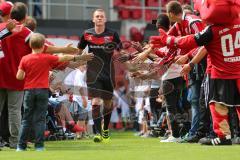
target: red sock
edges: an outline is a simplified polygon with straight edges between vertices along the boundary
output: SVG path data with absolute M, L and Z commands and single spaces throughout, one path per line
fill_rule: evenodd
M 72 132 L 74 133 L 79 132 L 83 132 L 84 130 L 84 128 L 77 125 L 77 123 L 76 125 L 74 121 L 69 121 L 67 124 L 67 128 Z
M 221 115 L 218 111 L 217 107 L 215 103 L 210 103 L 210 109 L 212 117 L 213 125 L 213 129 L 216 134 L 219 138 L 224 138 L 227 134 L 228 136 L 230 132 L 228 118 L 228 111 L 225 112 L 227 113 L 221 113 Z
M 84 130 L 84 128 L 79 126 L 76 124 L 75 124 L 71 130 L 71 132 L 76 133 L 85 131 Z

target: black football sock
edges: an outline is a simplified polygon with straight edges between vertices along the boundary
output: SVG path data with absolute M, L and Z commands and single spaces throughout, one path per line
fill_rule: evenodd
M 101 125 L 102 117 L 100 115 L 100 105 L 93 105 L 92 108 L 93 106 L 92 110 L 92 114 L 94 123 L 95 134 L 101 134 Z
M 106 130 L 108 130 L 108 127 L 110 122 L 112 110 L 104 110 L 104 125 L 103 129 Z

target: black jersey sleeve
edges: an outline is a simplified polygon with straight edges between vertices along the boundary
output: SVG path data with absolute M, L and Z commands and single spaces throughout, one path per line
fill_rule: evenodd
M 81 37 L 79 43 L 78 44 L 78 48 L 81 49 L 85 49 L 85 48 L 87 45 L 87 41 L 85 39 L 85 35 L 84 37 L 85 32 Z
M 113 41 L 117 44 L 115 49 L 118 50 L 122 49 L 121 41 L 119 36 L 117 32 L 115 32 L 113 36 Z
M 200 32 L 195 34 L 194 38 L 198 46 L 203 46 L 208 44 L 212 41 L 213 37 L 213 34 L 211 26 L 207 26 L 204 30 Z

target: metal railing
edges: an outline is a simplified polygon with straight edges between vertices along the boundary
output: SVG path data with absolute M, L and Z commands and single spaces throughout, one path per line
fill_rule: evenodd
M 42 13 L 41 17 L 37 17 L 39 18 L 46 19 L 50 19 L 54 18 L 51 16 L 52 10 L 53 12 L 53 7 L 63 7 L 66 9 L 64 10 L 65 16 L 61 18 L 64 19 L 71 19 L 71 17 L 69 15 L 69 8 L 72 7 L 83 7 L 83 13 L 86 13 L 87 9 L 93 9 L 98 8 L 101 6 L 99 5 L 95 5 L 84 3 L 87 1 L 83 0 L 83 3 L 69 3 L 69 0 L 65 0 L 65 2 L 64 3 L 58 2 L 51 2 L 51 0 L 43 0 L 39 1 L 29 0 L 28 4 L 29 6 L 29 15 L 32 16 L 33 16 L 34 12 L 34 9 L 36 9 L 36 7 L 40 7 L 38 8 L 41 9 Z M 83 20 L 90 15 L 83 15 L 79 18 L 83 18 Z M 59 12 L 58 10 L 57 12 Z
M 55 17 L 51 15 L 56 7 L 61 7 L 65 8 L 61 11 L 57 10 L 55 11 L 63 13 L 64 11 L 64 17 L 59 17 L 57 18 L 63 19 L 71 19 L 72 17 L 73 16 L 69 14 L 69 11 L 71 11 L 71 7 L 78 7 L 83 9 L 82 13 L 84 14 L 80 16 L 79 19 L 84 20 L 85 20 L 90 17 L 87 14 L 89 9 L 102 8 L 102 6 L 104 6 L 109 9 L 107 14 L 111 17 L 109 18 L 112 19 L 111 16 L 111 11 L 115 11 L 116 9 L 113 5 L 113 0 L 105 0 L 106 2 L 105 4 L 97 5 L 93 4 L 89 4 L 87 0 L 79 0 L 79 3 L 72 3 L 68 1 L 70 0 L 66 0 L 63 2 L 52 2 L 52 0 L 29 0 L 28 4 L 29 6 L 29 15 L 33 16 L 36 9 L 42 10 L 41 11 L 41 15 L 36 18 L 49 19 L 53 19 L 57 17 Z M 151 10 L 157 10 L 160 14 L 163 9 L 162 7 L 153 7 L 145 6 L 145 1 L 147 0 L 140 0 L 141 2 L 141 6 L 130 6 L 118 7 L 118 9 L 124 9 L 122 8 L 129 9 L 141 9 L 142 11 L 142 21 L 145 21 L 145 11 L 146 9 Z M 159 0 L 159 6 L 161 6 L 161 0 Z
M 146 15 L 145 14 L 145 10 L 154 10 L 159 12 L 157 13 L 162 13 L 160 12 L 165 11 L 165 7 L 160 7 L 162 3 L 162 0 L 158 0 L 159 5 L 155 7 L 153 6 L 145 6 L 145 2 L 148 0 L 138 0 L 141 2 L 141 6 L 119 6 L 115 7 L 113 1 L 115 0 L 104 0 L 100 1 L 105 3 L 97 5 L 95 4 L 89 4 L 89 0 L 78 0 L 80 1 L 74 3 L 70 0 L 55 1 L 53 0 L 30 0 L 28 1 L 29 9 L 29 13 L 32 17 L 38 6 L 39 11 L 40 9 L 41 11 L 41 15 L 36 18 L 49 19 L 54 19 L 57 17 L 52 15 L 52 13 L 57 12 L 64 16 L 58 17 L 56 18 L 59 19 L 75 19 L 77 18 L 72 18 L 77 15 L 70 14 L 70 10 L 71 12 L 75 6 L 75 10 L 80 10 L 82 9 L 82 15 L 77 19 L 82 20 L 86 20 L 90 18 L 89 17 L 88 11 L 91 10 L 98 8 L 104 8 L 109 16 L 110 20 L 114 18 L 111 18 L 113 11 L 117 11 L 119 9 L 141 9 L 142 13 L 142 18 L 140 21 L 144 22 L 145 20 Z M 56 7 L 62 7 L 62 11 L 61 9 L 56 10 Z M 79 9 L 76 9 L 76 7 L 79 7 Z

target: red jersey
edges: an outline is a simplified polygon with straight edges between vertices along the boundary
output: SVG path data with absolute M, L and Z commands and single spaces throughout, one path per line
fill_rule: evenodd
M 190 14 L 186 14 L 184 11 L 182 17 L 182 22 L 180 23 L 176 23 L 169 29 L 168 34 L 169 35 L 176 36 L 174 37 L 181 36 L 185 36 L 190 34 L 194 34 L 199 32 L 203 30 L 204 28 L 204 26 L 201 20 L 198 16 Z
M 230 79 L 236 79 L 240 78 L 240 23 L 238 23 L 238 24 L 230 26 L 226 26 L 222 25 L 209 27 L 208 30 L 212 30 L 210 31 L 205 31 L 206 33 L 211 32 L 212 38 L 212 40 L 206 45 L 205 46 L 210 56 L 212 64 L 211 74 L 211 78 Z M 210 35 L 209 40 L 211 37 Z
M 23 57 L 18 68 L 21 69 L 25 72 L 25 76 L 24 89 L 47 88 L 49 88 L 49 72 L 51 68 L 52 64 L 56 63 L 58 60 L 59 59 L 58 56 L 56 56 L 48 54 L 42 53 L 38 53 L 40 54 L 30 54 Z
M 177 37 L 181 37 L 189 35 L 198 33 L 202 31 L 204 29 L 205 25 L 199 17 L 195 15 L 191 14 L 187 14 L 184 12 L 183 11 L 182 19 L 181 23 L 176 23 L 172 26 L 168 32 L 168 36 L 169 35 Z M 197 73 L 197 77 L 201 77 L 203 73 L 202 72 L 203 69 L 205 72 L 206 64 L 206 59 L 204 59 L 198 64 L 202 67 L 195 67 L 195 69 L 196 71 L 193 72 Z M 181 54 L 188 54 L 189 57 L 192 57 L 198 52 L 199 48 L 200 47 L 197 47 L 193 49 L 183 48 L 181 48 Z
M 30 38 L 31 31 L 25 27 L 19 32 L 14 34 L 7 37 L 2 40 L 1 39 L 2 50 L 4 54 L 4 57 L 0 59 L 0 88 L 2 88 L 14 90 L 22 90 L 24 82 L 16 79 L 16 75 L 18 66 L 22 57 L 32 52 L 28 44 L 29 36 Z M 5 27 L 6 27 L 6 23 L 2 23 L 1 25 L 0 23 L 0 28 Z
M 180 48 L 192 48 L 198 46 L 205 46 L 211 59 L 212 68 L 211 69 L 211 78 L 228 79 L 240 79 L 240 19 L 234 22 L 230 25 L 214 25 L 206 27 L 203 31 L 197 34 L 184 37 L 177 39 L 177 46 Z
M 187 14 L 184 12 L 183 11 L 182 19 L 181 23 L 175 23 L 169 30 L 167 34 L 173 36 L 177 37 L 181 36 L 180 37 L 192 34 L 194 34 L 198 33 L 203 30 L 205 25 L 204 25 L 199 17 L 195 15 L 191 14 Z M 188 49 L 182 48 L 181 54 L 185 54 L 188 53 L 189 57 L 193 57 L 196 52 L 197 54 L 198 48 L 190 50 Z
M 6 23 L 1 23 L 0 28 L 0 39 L 2 40 L 3 39 L 8 36 L 11 35 L 11 32 L 7 31 L 9 30 L 4 27 L 6 27 Z M 1 41 L 0 42 L 0 59 L 4 57 L 4 53 L 3 53 L 1 45 Z

